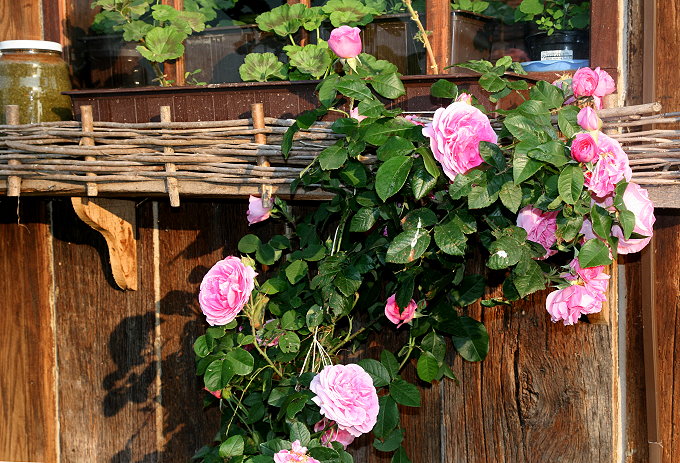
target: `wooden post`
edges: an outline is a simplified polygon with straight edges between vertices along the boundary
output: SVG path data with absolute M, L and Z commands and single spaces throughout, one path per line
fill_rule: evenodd
M 5 117 L 7 125 L 20 125 L 19 109 L 19 105 L 5 105 Z M 7 197 L 19 197 L 21 189 L 21 177 L 17 176 L 9 176 L 8 180 Z M 9 165 L 21 165 L 20 161 L 15 159 L 10 159 L 8 162 Z
M 171 207 L 179 207 L 180 203 L 177 177 L 166 177 L 166 186 L 170 201 Z M 160 111 L 161 122 L 172 122 L 171 113 L 171 108 L 168 106 L 161 106 Z M 166 172 L 173 173 L 177 171 L 175 163 L 166 163 L 165 168 Z M 170 147 L 164 147 L 164 155 L 170 155 L 174 154 L 174 149 Z
M 256 103 L 251 105 L 251 109 L 254 129 L 264 129 L 265 125 L 263 103 Z M 261 184 L 261 198 L 263 207 L 272 207 L 272 185 Z M 264 133 L 259 133 L 255 134 L 255 144 L 265 145 L 267 143 L 266 136 Z M 271 166 L 266 156 L 259 155 L 261 156 L 257 156 L 257 166 Z
M 92 106 L 90 105 L 83 105 L 81 108 L 81 124 L 83 132 L 94 132 Z M 86 194 L 93 197 L 98 195 L 98 188 L 96 182 L 88 182 L 86 185 Z M 89 136 L 83 136 L 80 142 L 81 146 L 95 146 L 94 138 Z M 95 161 L 97 157 L 91 156 L 85 156 L 85 161 Z M 86 176 L 96 177 L 96 174 L 92 173 L 86 173 Z
M 450 65 L 452 28 L 451 25 L 451 13 L 450 2 L 441 0 L 426 0 L 426 7 L 427 30 L 432 32 L 430 39 L 438 70 L 432 67 L 433 64 L 428 57 L 428 63 L 427 74 L 444 73 L 448 72 L 445 68 Z
M 165 62 L 163 65 L 163 72 L 166 76 L 166 80 L 173 80 L 173 86 L 181 86 L 185 85 L 185 81 L 184 77 L 185 71 L 185 67 L 184 54 L 172 62 Z M 162 0 L 161 4 L 173 6 L 176 10 L 181 11 L 184 9 L 184 0 Z

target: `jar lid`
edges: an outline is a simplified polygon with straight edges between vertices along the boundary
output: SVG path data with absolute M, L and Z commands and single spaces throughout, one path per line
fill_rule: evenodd
M 56 42 L 37 40 L 9 40 L 0 42 L 0 50 L 17 49 L 30 49 L 54 51 L 62 52 L 63 48 L 62 45 Z

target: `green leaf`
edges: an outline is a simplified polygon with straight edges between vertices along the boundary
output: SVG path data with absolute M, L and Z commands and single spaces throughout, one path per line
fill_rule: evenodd
M 342 141 L 324 149 L 318 156 L 318 160 L 323 170 L 334 170 L 340 168 L 348 158 L 348 152 Z
M 295 47 L 291 49 L 284 47 L 288 52 L 289 64 L 304 73 L 309 74 L 318 79 L 324 75 L 333 61 L 327 45 L 321 45 L 309 44 L 302 47 Z
M 294 422 L 290 424 L 290 440 L 294 441 L 298 440 L 302 446 L 307 446 L 311 439 L 310 432 L 304 424 L 300 422 Z
M 432 382 L 437 378 L 439 370 L 439 365 L 437 359 L 429 352 L 423 352 L 419 358 L 417 364 L 417 371 L 418 377 L 422 380 L 426 382 Z
M 222 372 L 224 360 L 222 359 L 216 359 L 210 363 L 206 369 L 204 376 L 204 384 L 207 389 L 211 391 L 215 391 L 219 390 L 223 387 L 222 378 Z
M 241 348 L 237 348 L 227 353 L 224 360 L 231 368 L 233 370 L 234 374 L 244 376 L 252 372 L 254 365 L 254 360 L 252 354 Z
M 391 460 L 391 463 L 411 463 L 411 461 L 408 457 L 403 447 L 398 447 L 400 448 L 396 451 Z
M 391 378 L 394 379 L 396 378 L 399 372 L 399 363 L 393 353 L 387 350 L 383 350 L 381 353 L 381 362 L 388 372 Z
M 486 265 L 490 268 L 496 270 L 507 268 L 518 263 L 522 256 L 524 243 L 521 243 L 512 237 L 504 236 L 493 242 L 489 248 L 490 255 Z
M 607 265 L 611 264 L 610 251 L 606 244 L 596 238 L 589 240 L 582 246 L 578 256 L 579 264 L 581 268 L 595 267 L 603 265 Z
M 260 243 L 256 251 L 256 260 L 262 264 L 267 265 L 273 265 L 277 258 L 277 252 L 280 254 L 281 251 L 276 251 L 272 246 L 268 244 Z
M 561 108 L 564 102 L 564 98 L 561 91 L 556 86 L 544 81 L 539 81 L 530 91 L 530 95 L 531 99 L 541 101 L 545 104 L 548 109 L 552 109 Z
M 405 89 L 403 84 L 396 73 L 391 73 L 389 74 L 381 74 L 374 77 L 370 82 L 370 83 L 377 93 L 382 96 L 389 99 L 395 99 L 405 94 Z
M 569 165 L 564 167 L 559 176 L 558 183 L 558 190 L 561 198 L 568 204 L 575 204 L 581 194 L 584 183 L 584 176 L 581 166 Z
M 397 193 L 403 186 L 407 178 L 413 163 L 413 157 L 397 156 L 388 160 L 379 167 L 376 176 L 376 191 L 379 197 L 384 201 Z
M 488 92 L 497 92 L 501 90 L 506 87 L 505 81 L 498 76 L 492 73 L 486 73 L 481 76 L 479 80 L 479 84 Z
M 442 336 L 438 335 L 435 331 L 431 331 L 431 332 L 424 336 L 421 342 L 420 347 L 425 351 L 427 351 L 432 354 L 435 359 L 439 362 L 443 362 L 446 354 L 446 342 Z
M 431 151 L 428 148 L 422 147 L 418 149 L 418 153 L 422 156 L 425 167 L 429 174 L 435 178 L 438 178 L 441 173 L 441 170 L 438 163 L 435 159 Z
M 516 153 L 513 162 L 513 173 L 514 183 L 518 185 L 533 176 L 543 165 L 542 163 L 534 160 L 525 155 Z
M 308 273 L 308 265 L 306 261 L 302 260 L 296 260 L 286 267 L 285 272 L 286 276 L 290 283 L 294 285 L 306 277 Z
M 148 60 L 154 62 L 163 62 L 178 58 L 184 54 L 184 47 L 182 43 L 187 37 L 187 35 L 177 30 L 172 28 L 155 27 L 146 34 L 145 41 L 145 46 L 137 46 L 136 49 Z
M 324 313 L 322 308 L 317 305 L 313 305 L 308 311 L 306 315 L 306 322 L 307 326 L 311 329 L 320 325 L 323 321 Z
M 403 264 L 411 262 L 419 258 L 427 249 L 431 240 L 429 233 L 423 229 L 414 229 L 405 231 L 396 236 L 389 246 L 386 255 L 387 262 Z
M 434 229 L 434 236 L 435 242 L 439 248 L 447 254 L 461 256 L 465 255 L 467 239 L 455 220 L 450 220 L 440 225 L 437 225 Z
M 282 352 L 287 353 L 291 353 L 298 352 L 300 347 L 300 340 L 297 334 L 293 331 L 288 331 L 279 338 L 279 342 L 278 346 Z
M 619 221 L 622 227 L 625 240 L 626 239 L 630 239 L 635 227 L 636 220 L 635 215 L 632 211 L 626 210 L 619 210 Z
M 419 200 L 424 197 L 436 186 L 437 180 L 423 166 L 419 165 L 414 168 L 411 178 L 411 189 L 416 200 Z
M 198 357 L 203 358 L 207 356 L 211 352 L 214 347 L 214 340 L 204 335 L 198 337 L 193 346 L 194 352 Z M 210 347 L 209 343 L 209 339 L 212 341 L 213 347 Z
M 508 208 L 512 213 L 517 213 L 522 201 L 522 189 L 512 181 L 508 181 L 502 185 L 499 195 L 500 199 L 504 206 Z
M 330 15 L 330 20 L 333 26 L 337 28 L 343 25 L 355 26 L 364 25 L 372 20 L 371 10 L 357 0 L 329 0 L 322 8 L 325 13 Z
M 611 234 L 611 229 L 613 220 L 607 210 L 595 204 L 591 208 L 591 219 L 593 231 L 599 236 L 603 239 L 608 239 Z
M 344 75 L 339 81 L 336 86 L 336 88 L 339 92 L 348 97 L 360 100 L 371 99 L 373 96 L 370 90 L 364 82 L 358 77 L 354 75 Z
M 255 252 L 261 243 L 260 239 L 255 235 L 249 234 L 242 237 L 237 246 L 239 251 L 247 254 Z
M 415 149 L 415 147 L 411 141 L 399 136 L 392 136 L 387 141 L 387 142 L 378 147 L 376 153 L 379 160 L 386 161 L 395 156 L 406 156 L 411 154 Z
M 340 176 L 346 185 L 354 187 L 364 187 L 367 182 L 367 175 L 366 170 L 362 163 L 351 159 L 339 173 Z
M 407 230 L 429 227 L 435 224 L 438 220 L 436 215 L 430 208 L 418 208 L 420 209 L 415 209 L 408 213 L 402 220 L 402 229 Z
M 337 96 L 337 91 L 336 87 L 338 82 L 340 78 L 337 74 L 332 74 L 321 81 L 317 88 L 318 92 L 319 99 L 322 105 L 326 107 L 330 107 L 334 102 Z
M 558 113 L 558 126 L 563 135 L 569 139 L 574 137 L 581 129 L 577 122 L 577 116 L 579 111 L 578 107 L 571 105 L 562 108 Z
M 475 274 L 470 275 L 466 275 L 458 286 L 451 291 L 452 296 L 456 305 L 463 307 L 472 304 L 484 295 L 485 287 L 485 280 L 481 275 Z
M 449 333 L 456 349 L 465 360 L 473 362 L 484 360 L 488 352 L 489 342 L 488 332 L 482 323 L 467 316 L 455 317 L 452 321 L 452 328 Z
M 421 403 L 420 392 L 416 386 L 402 379 L 395 379 L 389 386 L 390 393 L 396 402 L 402 405 L 412 407 L 419 407 Z
M 480 154 L 483 160 L 488 164 L 500 171 L 504 170 L 506 166 L 506 161 L 504 156 L 500 148 L 496 144 L 484 141 L 481 141 L 479 145 Z
M 514 137 L 521 141 L 532 141 L 538 139 L 535 131 L 536 127 L 534 122 L 526 117 L 519 115 L 514 115 L 507 118 L 504 123 L 506 127 Z
M 375 224 L 379 216 L 379 209 L 372 207 L 365 207 L 360 209 L 352 218 L 350 224 L 350 232 L 365 232 L 371 229 Z
M 519 262 L 513 271 L 513 283 L 518 292 L 520 297 L 524 297 L 534 292 L 541 290 L 545 288 L 545 277 L 539 265 L 532 259 L 525 256 Z
M 156 4 L 151 7 L 152 11 L 152 17 L 156 20 L 160 22 L 167 21 L 172 21 L 178 17 L 179 13 L 173 6 L 167 5 Z
M 245 446 L 244 445 L 244 438 L 240 435 L 235 435 L 230 437 L 220 445 L 219 450 L 219 456 L 222 458 L 229 458 L 238 456 L 243 455 Z
M 313 31 L 319 28 L 321 24 L 326 18 L 326 16 L 323 12 L 322 7 L 307 7 L 304 11 L 302 17 L 302 24 L 304 28 L 308 31 Z
M 384 144 L 393 136 L 402 134 L 405 132 L 412 132 L 414 129 L 414 124 L 402 118 L 395 119 L 397 118 L 381 122 L 376 122 L 368 126 L 363 136 L 365 141 L 375 146 L 380 146 Z
M 391 452 L 396 450 L 400 446 L 403 441 L 404 437 L 404 430 L 400 429 L 394 429 L 385 436 L 383 442 L 378 439 L 374 439 L 373 444 L 374 448 L 382 452 Z
M 458 94 L 458 88 L 456 84 L 444 79 L 440 79 L 431 86 L 430 91 L 432 96 L 438 98 L 444 98 L 453 99 L 457 98 Z
M 287 80 L 287 75 L 285 65 L 279 61 L 277 57 L 272 53 L 250 53 L 246 55 L 244 62 L 239 68 L 239 72 L 240 76 L 243 81 L 253 81 L 264 82 L 272 80 Z
M 560 141 L 554 140 L 537 146 L 533 146 L 527 151 L 530 158 L 549 163 L 557 167 L 561 167 L 571 159 L 565 155 L 565 145 Z
M 124 32 L 123 39 L 130 42 L 136 42 L 142 40 L 149 31 L 153 29 L 153 25 L 147 23 L 143 21 L 137 20 L 126 24 L 122 26 Z
M 372 359 L 361 359 L 358 363 L 371 377 L 373 381 L 373 385 L 376 387 L 382 387 L 388 385 L 390 382 L 390 376 L 388 371 L 381 363 L 376 360 Z
M 260 287 L 261 292 L 268 295 L 272 295 L 285 290 L 288 286 L 281 276 L 278 276 L 271 278 L 266 281 Z
M 257 16 L 256 21 L 259 28 L 264 31 L 273 31 L 278 35 L 283 37 L 294 34 L 298 31 L 302 24 L 302 20 L 306 6 L 303 4 L 297 4 L 291 5 L 285 4 Z
M 376 423 L 372 431 L 376 437 L 381 438 L 385 437 L 399 425 L 400 419 L 397 404 L 393 398 L 388 395 L 379 398 L 379 411 Z

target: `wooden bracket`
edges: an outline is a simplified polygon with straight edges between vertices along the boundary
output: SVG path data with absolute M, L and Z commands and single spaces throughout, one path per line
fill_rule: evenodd
M 115 283 L 123 290 L 138 290 L 137 263 L 137 242 L 135 238 L 136 220 L 136 205 L 134 201 L 112 199 L 72 197 L 71 202 L 78 217 L 94 229 L 102 234 L 106 241 L 109 252 L 109 258 Z

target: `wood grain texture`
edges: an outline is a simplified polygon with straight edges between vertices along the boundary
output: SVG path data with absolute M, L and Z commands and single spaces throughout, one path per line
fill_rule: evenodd
M 680 60 L 674 44 L 680 41 L 680 3 L 676 0 L 669 1 L 665 0 L 656 0 L 657 5 L 655 71 L 656 85 L 655 84 L 656 100 L 663 105 L 664 111 L 677 111 L 680 107 L 680 89 L 677 84 L 678 77 L 675 71 L 680 65 Z
M 426 3 L 426 18 L 427 16 L 426 30 L 433 32 L 429 36 L 429 38 L 436 63 L 438 67 L 436 70 L 432 68 L 432 63 L 428 56 L 427 74 L 442 74 L 448 72 L 445 68 L 450 65 L 451 36 L 451 11 L 449 2 L 437 0 L 428 0 Z
M 658 380 L 660 397 L 659 418 L 661 441 L 663 448 L 663 462 L 675 462 L 680 460 L 680 438 L 678 414 L 680 410 L 680 264 L 674 256 L 680 255 L 680 211 L 661 210 L 657 212 L 657 220 L 655 225 L 656 273 L 659 277 L 655 287 L 657 305 L 658 361 Z
M 117 289 L 108 266 L 106 245 L 101 235 L 80 221 L 72 210 L 69 201 L 54 201 L 54 254 L 57 344 L 59 376 L 59 413 L 62 463 L 90 461 L 112 463 L 152 461 L 157 448 L 155 421 L 158 393 L 156 389 L 157 366 L 154 347 L 155 313 L 153 294 L 152 232 L 147 228 L 139 228 L 138 256 L 140 271 L 139 291 L 124 292 Z M 150 214 L 151 204 L 147 202 L 139 208 L 139 214 Z
M 48 463 L 57 462 L 56 414 L 53 335 L 50 297 L 51 279 L 49 268 L 50 250 L 49 214 L 46 201 L 21 199 L 19 214 L 21 224 L 17 223 L 17 199 L 2 199 L 0 203 L 0 276 L 0 297 L 4 307 L 0 332 L 0 460 L 19 461 L 39 461 Z
M 619 55 L 621 48 L 619 37 L 619 20 L 621 13 L 619 0 L 591 0 L 590 55 L 590 62 L 593 67 L 598 66 L 608 71 L 614 75 L 619 71 Z
M 0 0 L 0 41 L 9 40 L 42 40 L 43 36 L 41 20 L 41 2 L 33 0 Z

